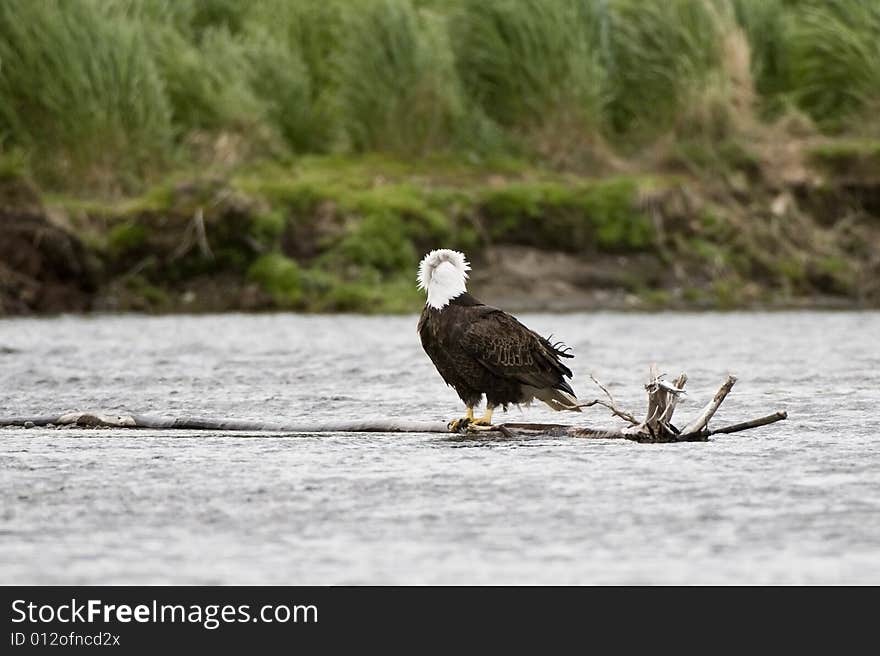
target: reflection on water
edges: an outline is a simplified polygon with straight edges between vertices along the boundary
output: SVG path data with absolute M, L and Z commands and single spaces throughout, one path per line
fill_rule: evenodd
M 708 399 L 729 370 L 741 378 L 716 420 L 732 422 L 787 408 L 790 421 L 700 444 L 640 445 L 620 441 L 467 439 L 434 435 L 341 435 L 279 436 L 72 430 L 0 429 L 0 581 L 7 583 L 305 583 L 880 582 L 880 452 L 876 442 L 880 420 L 880 313 L 793 313 L 757 314 L 615 314 L 537 315 L 521 317 L 531 327 L 556 335 L 574 348 L 575 389 L 583 399 L 597 396 L 589 372 L 609 386 L 621 405 L 641 411 L 644 379 L 652 360 L 671 375 L 687 370 L 692 400 L 678 410 L 685 417 Z M 84 409 L 277 419 L 412 416 L 425 420 L 458 417 L 463 408 L 421 351 L 413 317 L 306 317 L 280 314 L 256 316 L 59 318 L 0 320 L 0 414 L 37 414 Z M 602 408 L 564 416 L 536 406 L 508 412 L 508 420 L 614 423 Z

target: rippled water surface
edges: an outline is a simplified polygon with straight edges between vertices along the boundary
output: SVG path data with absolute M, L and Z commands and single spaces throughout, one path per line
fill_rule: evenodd
M 595 314 L 522 316 L 529 326 L 563 339 L 576 350 L 574 388 L 583 399 L 597 396 L 590 372 L 609 385 L 621 405 L 642 411 L 644 377 L 652 360 L 671 375 L 687 370 L 691 399 L 678 410 L 683 417 L 698 410 L 729 371 L 741 378 L 715 420 L 717 425 L 787 409 L 789 421 L 699 444 L 657 445 L 566 439 L 511 441 L 455 438 L 439 434 L 354 434 L 276 435 L 106 430 L 0 429 L 0 583 L 68 583 L 607 583 L 880 582 L 880 313 L 797 313 L 761 314 Z M 461 405 L 421 351 L 413 317 L 226 316 L 69 318 L 0 320 L 0 416 L 90 409 L 262 419 L 397 417 L 448 419 L 462 414 Z M 571 420 L 601 426 L 614 424 L 603 409 L 563 416 L 535 407 L 508 412 L 510 420 Z

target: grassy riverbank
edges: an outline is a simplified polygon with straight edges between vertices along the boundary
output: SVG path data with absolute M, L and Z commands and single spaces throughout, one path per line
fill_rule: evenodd
M 417 310 L 421 301 L 414 284 L 415 267 L 423 252 L 440 245 L 462 249 L 475 261 L 473 288 L 495 302 L 524 309 L 785 307 L 790 306 L 876 306 L 880 301 L 877 248 L 880 243 L 880 145 L 825 140 L 797 145 L 801 155 L 790 161 L 794 147 L 761 155 L 744 153 L 697 176 L 686 165 L 669 163 L 662 173 L 623 172 L 596 177 L 561 173 L 509 160 L 489 169 L 450 159 L 406 161 L 384 157 L 310 156 L 286 165 L 259 164 L 228 174 L 182 172 L 138 195 L 106 200 L 37 192 L 24 178 L 8 174 L 3 185 L 6 239 L 0 250 L 0 262 L 18 262 L 18 272 L 29 272 L 30 281 L 18 280 L 13 267 L 0 268 L 6 311 L 109 310 L 180 311 L 287 309 L 307 311 L 399 312 Z M 77 293 L 45 292 L 61 282 Z
M 473 285 L 492 301 L 535 309 L 877 305 L 880 158 L 880 8 L 868 0 L 556 0 L 364 0 L 265 0 L 248 4 L 229 0 L 8 0 L 0 8 L 0 313 L 128 309 L 159 311 L 287 308 L 308 311 L 411 311 L 420 305 L 412 274 L 423 251 L 440 246 L 462 248 L 476 264 Z
M 451 152 L 478 162 L 508 155 L 590 174 L 665 139 L 691 149 L 698 140 L 718 145 L 741 139 L 749 126 L 794 114 L 816 131 L 879 136 L 880 78 L 880 5 L 869 0 L 441 0 L 263 0 L 251 3 L 226 0 L 8 0 L 0 5 L 0 148 L 20 151 L 37 180 L 48 188 L 130 194 L 160 180 L 167 170 L 211 161 L 282 160 L 294 154 L 383 152 L 405 157 Z

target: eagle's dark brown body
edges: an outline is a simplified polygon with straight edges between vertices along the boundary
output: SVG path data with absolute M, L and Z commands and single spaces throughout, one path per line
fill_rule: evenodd
M 488 405 L 494 407 L 525 403 L 537 398 L 558 409 L 573 409 L 556 406 L 571 405 L 575 393 L 565 378 L 573 373 L 560 361 L 560 357 L 572 357 L 501 310 L 483 304 L 466 292 L 450 300 L 448 305 L 440 309 L 426 305 L 419 322 L 418 329 L 423 347 L 446 383 L 455 389 L 462 401 L 470 407 L 477 406 L 484 394 Z M 568 399 L 561 392 L 571 395 Z

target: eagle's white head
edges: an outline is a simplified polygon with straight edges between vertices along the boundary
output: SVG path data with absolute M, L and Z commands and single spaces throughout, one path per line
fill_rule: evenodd
M 438 249 L 430 252 L 424 257 L 419 266 L 418 279 L 418 287 L 427 292 L 427 303 L 431 308 L 442 309 L 453 299 L 466 291 L 466 281 L 470 267 L 463 253 L 448 249 Z

